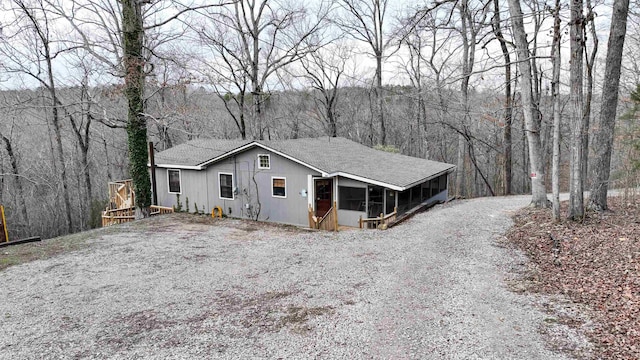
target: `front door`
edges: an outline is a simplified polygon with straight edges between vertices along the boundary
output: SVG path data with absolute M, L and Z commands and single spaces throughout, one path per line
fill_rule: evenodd
M 322 217 L 331 209 L 332 205 L 332 193 L 333 183 L 332 179 L 319 179 L 315 180 L 316 216 L 318 217 Z

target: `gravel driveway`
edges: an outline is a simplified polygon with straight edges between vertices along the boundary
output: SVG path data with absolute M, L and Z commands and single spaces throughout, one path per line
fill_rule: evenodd
M 526 205 L 531 197 L 511 197 L 458 201 L 437 207 L 387 231 L 346 231 L 335 234 L 230 220 L 219 221 L 214 225 L 181 222 L 172 216 L 125 225 L 125 231 L 96 238 L 88 248 L 49 259 L 12 267 L 0 272 L 0 359 L 80 358 L 226 358 L 451 359 L 556 359 L 564 356 L 549 350 L 537 330 L 546 317 L 532 306 L 530 297 L 509 292 L 504 282 L 506 273 L 519 260 L 509 251 L 495 245 L 495 241 L 511 224 L 509 212 Z

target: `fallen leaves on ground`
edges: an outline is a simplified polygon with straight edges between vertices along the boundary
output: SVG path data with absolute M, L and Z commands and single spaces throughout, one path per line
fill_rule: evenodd
M 528 290 L 545 294 L 563 294 L 576 303 L 584 304 L 591 310 L 589 315 L 595 323 L 587 333 L 597 348 L 599 358 L 640 359 L 640 205 L 636 199 L 617 197 L 608 199 L 610 211 L 601 213 L 589 212 L 583 222 L 564 221 L 560 223 L 553 223 L 551 209 L 523 209 L 514 216 L 515 225 L 507 235 L 509 241 L 527 254 L 533 263 Z M 566 202 L 562 207 L 562 214 L 566 216 Z

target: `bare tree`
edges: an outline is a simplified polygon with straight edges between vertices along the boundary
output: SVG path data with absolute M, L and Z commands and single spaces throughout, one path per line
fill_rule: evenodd
M 13 0 L 12 10 L 15 16 L 14 22 L 16 26 L 13 33 L 7 34 L 1 50 L 8 62 L 4 64 L 5 71 L 22 74 L 33 80 L 47 92 L 55 140 L 55 150 L 60 166 L 60 175 L 63 192 L 64 213 L 66 217 L 66 231 L 70 234 L 73 230 L 73 226 L 67 170 L 64 160 L 65 154 L 62 143 L 62 126 L 61 102 L 58 96 L 57 84 L 54 74 L 54 59 L 59 55 L 65 52 L 67 48 L 59 47 L 52 24 L 57 20 L 51 16 L 43 0 L 36 0 L 29 2 L 22 0 Z
M 402 68 L 409 78 L 411 85 L 415 91 L 412 97 L 413 104 L 413 116 L 415 120 L 415 129 L 418 131 L 409 131 L 409 136 L 406 140 L 410 148 L 409 154 L 420 156 L 429 157 L 427 122 L 427 114 L 425 95 L 424 67 L 426 67 L 423 52 L 427 41 L 423 36 L 422 32 L 417 29 L 402 37 L 401 41 L 407 48 L 409 55 L 405 62 L 401 64 Z M 413 145 L 413 151 L 411 151 L 411 145 Z M 411 29 L 414 26 L 409 25 Z
M 136 201 L 136 217 L 148 217 L 151 201 L 151 187 L 147 164 L 148 159 L 147 136 L 147 123 L 144 114 L 144 73 L 145 59 L 143 55 L 144 43 L 144 30 L 143 23 L 142 2 L 135 0 L 122 0 L 122 26 L 125 79 L 125 93 L 128 103 L 127 128 L 130 168 L 130 173 L 133 181 Z
M 561 50 L 561 39 L 560 0 L 556 0 L 553 12 L 554 16 L 553 39 L 551 54 L 551 59 L 553 64 L 552 77 L 553 115 L 553 145 L 552 168 L 552 208 L 554 221 L 560 222 L 560 202 L 559 198 L 560 188 L 560 140 L 561 116 L 559 88 L 560 84 Z
M 618 101 L 622 56 L 625 39 L 629 6 L 629 0 L 615 0 L 613 6 L 613 14 L 611 22 L 605 68 L 604 82 L 602 96 L 602 101 L 599 120 L 596 127 L 595 136 L 595 152 L 591 169 L 591 175 L 592 183 L 589 203 L 591 207 L 601 211 L 607 209 L 607 191 L 609 187 L 609 182 L 611 159 L 614 137 L 614 131 Z
M 146 67 L 149 63 L 145 52 L 153 48 L 149 44 L 148 33 L 174 21 L 187 12 L 203 9 L 216 5 L 189 6 L 183 5 L 169 15 L 146 26 L 144 24 L 143 1 L 135 0 L 121 0 L 122 10 L 123 65 L 125 77 L 125 94 L 128 104 L 127 127 L 130 172 L 133 182 L 136 195 L 136 217 L 144 217 L 148 216 L 151 199 L 151 190 L 149 173 L 147 167 L 148 156 L 147 137 L 147 123 L 145 113 L 144 91 Z M 160 14 L 177 4 L 153 3 L 148 3 L 155 8 L 156 14 Z M 163 42 L 170 41 L 171 37 L 163 39 Z
M 374 82 L 375 111 L 373 111 L 380 127 L 378 143 L 382 145 L 386 145 L 386 127 L 384 113 L 384 105 L 382 81 L 383 63 L 385 58 L 385 54 L 390 42 L 385 32 L 385 18 L 388 4 L 388 0 L 339 0 L 338 4 L 342 11 L 342 15 L 335 18 L 335 23 L 343 29 L 350 36 L 357 40 L 364 42 L 369 47 L 376 62 L 376 66 Z
M 583 176 L 584 146 L 583 148 L 584 110 L 583 77 L 584 30 L 583 29 L 585 19 L 583 13 L 583 0 L 571 0 L 570 11 L 571 9 L 570 28 L 570 50 L 571 54 L 570 67 L 570 98 L 572 107 L 570 125 L 571 123 L 571 146 L 570 169 L 570 194 L 568 218 L 574 220 L 580 220 L 584 217 L 583 188 L 584 181 Z
M 512 27 L 516 49 L 519 69 L 521 74 L 521 87 L 523 114 L 526 130 L 527 141 L 529 146 L 529 157 L 531 173 L 532 197 L 531 205 L 535 207 L 548 207 L 548 201 L 546 193 L 544 170 L 544 164 L 542 161 L 542 150 L 540 136 L 540 122 L 539 117 L 535 116 L 534 112 L 532 88 L 532 74 L 530 54 L 523 19 L 523 15 L 519 0 L 509 0 L 509 9 L 512 20 Z
M 458 29 L 462 42 L 462 70 L 460 86 L 460 91 L 462 98 L 462 107 L 463 113 L 460 118 L 458 142 L 458 154 L 456 174 L 456 193 L 462 195 L 466 194 L 465 185 L 465 179 L 468 172 L 468 167 L 467 155 L 473 163 L 477 171 L 480 171 L 474 158 L 474 151 L 470 136 L 469 137 L 471 120 L 469 105 L 469 96 L 470 80 L 473 73 L 476 59 L 476 47 L 480 39 L 480 33 L 485 24 L 485 20 L 487 13 L 487 7 L 480 2 L 475 9 L 470 5 L 468 0 L 461 0 L 457 5 L 460 21 L 460 25 Z M 493 193 L 492 188 L 489 192 Z
M 494 10 L 492 21 L 492 25 L 495 38 L 499 41 L 505 65 L 504 88 L 505 95 L 504 108 L 504 126 L 503 137 L 504 159 L 503 171 L 504 173 L 504 194 L 509 195 L 512 191 L 512 119 L 513 107 L 511 83 L 511 57 L 510 52 L 507 46 L 507 41 L 504 37 L 502 30 L 502 26 L 500 14 L 501 10 L 499 0 L 493 0 Z
M 349 47 L 343 42 L 336 42 L 309 54 L 301 59 L 301 64 L 305 72 L 304 76 L 308 81 L 312 89 L 314 89 L 318 96 L 314 96 L 314 100 L 319 116 L 327 126 L 327 136 L 336 137 L 338 132 L 337 130 L 338 116 L 337 107 L 339 99 L 339 89 L 341 85 L 341 79 L 345 72 L 345 66 L 353 54 L 353 49 Z
M 215 74 L 209 78 L 218 82 L 215 86 L 224 87 L 226 82 L 226 91 L 220 96 L 238 96 L 237 100 L 233 100 L 238 107 L 237 113 L 229 108 L 229 101 L 225 101 L 225 105 L 236 122 L 241 136 L 246 138 L 246 128 L 244 115 L 247 91 L 251 94 L 253 116 L 255 129 L 253 136 L 259 139 L 264 139 L 266 129 L 264 109 L 268 96 L 266 87 L 270 78 L 279 70 L 297 61 L 320 45 L 320 41 L 316 36 L 326 14 L 326 9 L 320 7 L 315 15 L 301 5 L 290 7 L 281 2 L 269 2 L 265 0 L 237 0 L 218 11 L 206 13 L 206 17 L 211 26 L 200 26 L 197 30 L 203 44 L 211 49 L 215 58 L 211 66 L 206 66 L 204 73 Z
M 14 178 L 14 184 L 16 188 L 16 196 L 19 204 L 20 212 L 22 216 L 22 224 L 25 229 L 29 229 L 29 221 L 28 208 L 25 199 L 22 181 L 22 175 L 18 167 L 18 159 L 17 155 L 14 151 L 11 135 L 0 132 L 0 138 L 1 138 L 11 166 L 11 174 Z M 4 181 L 5 174 L 2 174 L 3 180 Z
M 591 0 L 586 0 L 586 6 L 587 12 L 585 18 L 585 24 L 583 25 L 584 39 L 584 49 L 586 73 L 585 99 L 584 104 L 582 130 L 582 142 L 583 152 L 582 171 L 583 183 L 587 181 L 589 148 L 589 134 L 592 112 L 594 81 L 594 73 L 596 65 L 596 59 L 599 41 L 596 29 L 594 7 Z M 591 50 L 587 45 L 587 41 L 590 37 L 592 43 Z M 587 34 L 587 26 L 589 29 L 589 37 Z

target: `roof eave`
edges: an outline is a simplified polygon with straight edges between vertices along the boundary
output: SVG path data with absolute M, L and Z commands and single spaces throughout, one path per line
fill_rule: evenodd
M 200 170 L 204 169 L 201 166 L 197 165 L 196 166 L 190 165 L 184 165 L 168 164 L 164 164 L 160 163 L 162 164 L 155 164 L 155 167 L 158 168 L 176 169 L 193 170 Z M 150 163 L 147 163 L 147 167 L 151 167 Z
M 424 178 L 420 180 L 414 182 L 403 187 L 402 191 L 406 190 L 424 182 L 435 178 L 447 173 L 452 173 L 455 169 L 456 167 L 457 166 L 453 165 L 449 168 L 444 170 Z
M 374 185 L 382 186 L 393 190 L 400 191 L 404 191 L 416 185 L 432 179 L 442 175 L 446 173 L 450 173 L 455 170 L 455 166 L 451 166 L 450 168 L 444 170 L 409 184 L 404 186 L 397 185 L 375 180 L 368 178 L 364 177 L 343 172 L 338 172 L 330 173 L 324 177 L 330 177 L 339 176 L 367 183 Z
M 336 172 L 325 175 L 325 177 L 332 177 L 339 176 L 367 183 L 374 185 L 382 186 L 390 189 L 400 191 L 405 190 L 401 186 L 371 179 L 364 177 L 343 172 Z

